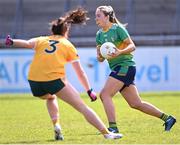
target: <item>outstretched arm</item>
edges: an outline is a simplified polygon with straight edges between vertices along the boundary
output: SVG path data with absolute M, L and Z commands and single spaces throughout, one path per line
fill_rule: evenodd
M 5 42 L 6 46 L 20 47 L 25 48 L 34 48 L 36 43 L 36 40 L 34 38 L 29 40 L 17 39 L 13 39 L 8 35 L 6 38 Z
M 80 81 L 82 85 L 88 94 L 91 99 L 91 101 L 95 101 L 97 99 L 96 95 L 93 91 L 91 87 L 87 76 L 84 70 L 81 65 L 80 61 L 75 61 L 71 63 L 73 64 L 72 65 L 78 77 L 78 78 Z
M 91 89 L 87 76 L 84 70 L 81 65 L 80 61 L 79 60 L 77 61 L 72 62 L 72 65 L 78 77 L 78 78 L 80 81 L 85 90 L 88 91 L 90 89 Z

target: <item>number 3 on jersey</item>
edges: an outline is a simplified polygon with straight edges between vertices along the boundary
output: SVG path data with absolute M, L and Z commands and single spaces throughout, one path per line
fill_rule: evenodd
M 47 47 L 45 50 L 45 52 L 50 53 L 54 53 L 52 52 L 56 51 L 57 47 L 56 46 L 57 43 L 59 43 L 59 41 L 53 40 L 49 40 L 49 44 L 51 48 L 50 51 Z

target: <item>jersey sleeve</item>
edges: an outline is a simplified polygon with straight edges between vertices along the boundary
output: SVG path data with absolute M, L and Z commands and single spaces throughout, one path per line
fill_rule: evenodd
M 32 39 L 31 40 L 35 41 L 35 45 L 33 49 L 35 50 L 38 49 L 39 44 L 40 46 L 41 41 L 42 41 L 47 37 L 43 36 L 38 36 L 40 37 L 36 37 Z
M 127 29 L 122 26 L 118 26 L 117 28 L 117 32 L 119 37 L 122 41 L 129 37 L 129 34 L 127 30 L 125 30 Z
M 74 61 L 79 59 L 79 56 L 77 50 L 72 43 L 69 42 L 68 49 L 67 61 L 69 62 Z

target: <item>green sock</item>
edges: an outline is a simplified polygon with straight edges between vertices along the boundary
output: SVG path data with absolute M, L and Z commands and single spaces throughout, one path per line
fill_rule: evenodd
M 117 128 L 117 126 L 116 122 L 109 122 L 109 127 L 112 128 Z
M 160 118 L 164 121 L 166 121 L 169 116 L 170 115 L 168 115 L 164 113 L 163 113 Z

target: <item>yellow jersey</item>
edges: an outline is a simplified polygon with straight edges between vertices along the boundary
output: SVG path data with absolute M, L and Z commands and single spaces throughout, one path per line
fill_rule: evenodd
M 51 35 L 53 36 L 47 36 L 34 38 L 36 39 L 36 43 L 35 48 L 34 47 L 35 53 L 32 62 L 30 66 L 29 74 L 28 75 L 28 79 L 34 81 L 49 81 L 54 80 L 60 78 L 64 78 L 65 76 L 65 64 L 72 61 L 78 60 L 79 58 L 77 51 L 73 44 L 64 37 L 60 36 L 59 37 L 55 36 Z

